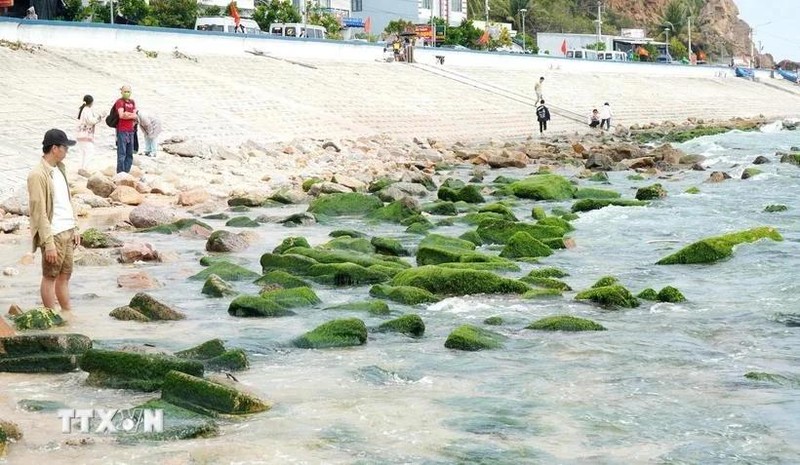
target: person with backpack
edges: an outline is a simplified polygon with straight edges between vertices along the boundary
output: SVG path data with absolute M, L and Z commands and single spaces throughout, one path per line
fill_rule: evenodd
M 138 118 L 136 111 L 136 106 L 134 101 L 131 97 L 131 87 L 128 85 L 123 85 L 120 90 L 122 97 L 115 102 L 112 113 L 117 115 L 115 127 L 116 128 L 117 150 L 117 163 L 116 172 L 130 172 L 132 165 L 134 149 L 134 137 Z M 107 124 L 111 125 L 113 121 L 110 113 L 109 117 L 112 121 L 107 120 Z
M 81 169 L 86 169 L 87 163 L 94 156 L 94 143 L 95 127 L 99 122 L 103 120 L 103 116 L 94 112 L 93 107 L 93 97 L 87 94 L 83 98 L 83 103 L 79 109 L 78 118 L 79 121 L 77 135 L 77 149 L 81 157 Z
M 536 109 L 536 113 L 539 124 L 540 135 L 547 130 L 547 121 L 551 120 L 549 109 L 545 105 L 545 100 L 540 100 L 540 105 Z

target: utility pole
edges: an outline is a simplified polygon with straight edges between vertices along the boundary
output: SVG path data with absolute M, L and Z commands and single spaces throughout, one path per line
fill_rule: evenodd
M 603 42 L 602 41 L 602 1 L 598 0 L 597 5 L 597 43 Z
M 754 37 L 754 32 L 752 26 L 750 30 L 751 53 L 750 54 L 750 68 L 754 68 L 754 41 L 753 43 Z
M 114 6 L 113 0 L 109 0 L 110 8 L 110 24 L 114 24 Z
M 692 54 L 692 50 L 691 31 L 691 16 L 690 16 L 686 19 L 688 19 L 688 43 L 689 63 L 691 66 L 692 62 L 691 58 Z
M 431 0 L 431 16 L 430 20 L 431 28 L 431 41 L 430 43 L 431 47 L 435 47 L 436 43 L 436 28 L 434 18 L 434 1 L 436 0 Z
M 527 9 L 523 9 L 518 10 L 520 11 L 522 26 L 523 50 L 523 54 L 527 53 L 526 52 L 526 43 L 525 28 L 525 24 Z
M 488 30 L 489 22 L 489 0 L 485 0 L 485 14 L 486 30 Z

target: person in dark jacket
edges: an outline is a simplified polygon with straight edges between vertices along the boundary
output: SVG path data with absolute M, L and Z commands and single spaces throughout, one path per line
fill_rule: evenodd
M 547 130 L 547 123 L 551 118 L 549 110 L 545 105 L 545 101 L 546 100 L 542 99 L 539 106 L 536 109 L 536 113 L 539 124 L 540 135 Z

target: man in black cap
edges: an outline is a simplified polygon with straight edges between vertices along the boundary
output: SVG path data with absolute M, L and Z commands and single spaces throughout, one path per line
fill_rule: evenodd
M 77 227 L 77 220 L 72 204 L 63 161 L 70 147 L 75 145 L 76 141 L 70 140 L 64 132 L 58 129 L 51 129 L 46 132 L 42 144 L 43 155 L 40 162 L 32 170 L 27 180 L 30 214 L 30 226 L 33 239 L 33 251 L 41 247 L 43 257 L 42 264 L 43 275 L 40 288 L 43 305 L 55 310 L 56 299 L 64 311 L 71 310 L 68 285 L 72 272 L 74 247 L 80 244 L 80 237 Z

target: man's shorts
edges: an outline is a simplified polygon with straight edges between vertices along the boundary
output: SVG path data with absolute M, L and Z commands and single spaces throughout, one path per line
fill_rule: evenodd
M 44 277 L 55 278 L 62 274 L 67 275 L 71 275 L 73 270 L 73 261 L 74 243 L 73 238 L 75 233 L 75 229 L 71 229 L 54 235 L 54 241 L 57 253 L 57 259 L 55 263 L 48 263 L 45 258 L 45 247 L 41 246 L 42 256 L 42 271 Z

